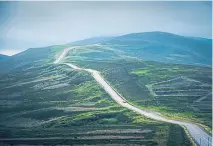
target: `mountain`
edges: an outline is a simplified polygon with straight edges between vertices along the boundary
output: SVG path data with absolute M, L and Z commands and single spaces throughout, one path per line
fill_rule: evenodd
M 103 43 L 107 41 L 112 39 L 114 37 L 94 37 L 86 39 L 73 42 L 69 43 L 69 45 L 87 45 L 92 44 Z
M 132 56 L 137 57 L 141 59 L 155 61 L 170 63 L 181 64 L 204 65 L 212 65 L 212 41 L 211 39 L 191 37 L 187 37 L 163 32 L 146 32 L 144 33 L 134 33 L 116 37 L 101 44 L 103 44 L 124 52 Z
M 3 74 L 13 71 L 15 71 L 28 67 L 30 67 L 36 64 L 43 63 L 52 63 L 55 58 L 55 55 L 58 50 L 59 52 L 61 48 L 62 49 L 66 47 L 65 45 L 59 45 L 61 46 L 54 45 L 56 46 L 50 46 L 38 48 L 30 48 L 25 51 L 22 52 L 12 56 L 7 59 L 4 59 L 0 60 L 0 69 L 1 67 L 0 75 Z
M 13 144 L 17 145 L 26 144 L 41 145 L 45 143 L 45 145 L 98 145 L 131 145 L 135 144 L 142 145 L 155 145 L 159 143 L 165 145 L 168 143 L 174 144 L 168 140 L 168 134 L 170 139 L 175 139 L 180 137 L 180 140 L 175 140 L 181 143 L 190 144 L 189 140 L 186 136 L 182 127 L 151 120 L 118 105 L 93 78 L 90 74 L 75 70 L 63 64 L 54 64 L 55 57 L 60 54 L 62 49 L 69 47 L 67 46 L 50 46 L 41 48 L 32 48 L 4 60 L 0 61 L 0 99 L 1 103 L 0 110 L 0 129 L 1 145 L 5 142 L 8 146 Z M 81 53 L 81 48 L 75 52 L 70 51 L 67 57 L 74 53 Z M 179 131 L 177 134 L 169 131 Z M 88 48 L 84 46 L 79 46 L 82 48 Z M 3 138 L 13 140 L 2 140 Z
M 126 144 L 129 145 L 179 145 L 190 146 L 191 143 L 184 131 L 182 127 L 154 120 L 141 116 L 134 112 L 120 106 L 116 103 L 94 79 L 91 75 L 83 71 L 74 70 L 68 66 L 61 64 L 53 64 L 55 60 L 64 49 L 76 45 L 81 45 L 73 51 L 70 51 L 62 61 L 74 64 L 78 66 L 98 70 L 109 83 L 113 87 L 131 103 L 151 111 L 153 107 L 158 112 L 167 115 L 174 115 L 181 119 L 185 118 L 210 127 L 211 123 L 211 72 L 212 68 L 188 65 L 178 65 L 148 61 L 143 61 L 136 58 L 151 60 L 159 60 L 166 63 L 166 56 L 172 53 L 188 55 L 195 61 L 194 54 L 186 51 L 191 49 L 199 56 L 211 56 L 205 52 L 200 51 L 199 47 L 190 43 L 194 43 L 208 49 L 209 40 L 200 38 L 190 38 L 166 33 L 154 32 L 152 33 L 145 33 L 131 34 L 122 36 L 105 38 L 92 38 L 59 46 L 51 46 L 39 48 L 32 48 L 3 60 L 0 60 L 0 115 L 0 137 L 7 139 L 3 142 L 10 144 L 41 144 L 54 145 L 59 144 L 73 145 L 77 144 L 88 145 L 105 145 L 109 144 L 120 145 Z M 197 102 L 193 102 L 201 97 L 206 96 L 205 94 L 209 95 L 203 101 Z M 181 63 L 190 63 L 187 59 L 183 58 Z M 181 48 L 183 48 L 181 54 L 177 51 Z M 11 138 L 17 138 L 13 140 L 6 140 Z M 157 96 L 152 96 L 153 91 Z M 203 62 L 199 60 L 196 62 Z
M 8 58 L 9 56 L 1 54 L 0 55 L 0 60 Z

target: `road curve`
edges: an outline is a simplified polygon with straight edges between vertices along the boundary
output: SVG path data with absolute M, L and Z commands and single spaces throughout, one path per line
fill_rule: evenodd
M 58 57 L 54 63 L 57 64 L 63 64 L 68 66 L 76 70 L 82 71 L 86 71 L 90 73 L 94 78 L 102 87 L 110 96 L 112 99 L 122 106 L 127 108 L 140 114 L 147 117 L 152 119 L 179 125 L 186 127 L 186 128 L 191 136 L 197 144 L 197 145 L 202 146 L 212 146 L 212 136 L 211 136 L 205 132 L 205 131 L 195 124 L 185 122 L 174 120 L 170 120 L 166 118 L 156 114 L 152 112 L 145 111 L 134 106 L 128 103 L 124 97 L 123 97 L 112 88 L 104 79 L 100 74 L 98 71 L 91 69 L 87 69 L 81 68 L 73 64 L 69 63 L 60 63 L 63 58 L 65 57 L 68 52 L 77 47 L 70 47 L 72 48 L 68 48 L 64 49 L 60 56 Z

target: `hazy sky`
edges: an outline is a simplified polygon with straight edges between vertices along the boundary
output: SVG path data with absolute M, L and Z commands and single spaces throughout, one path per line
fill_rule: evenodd
M 118 35 L 135 32 L 162 31 L 189 36 L 197 36 L 211 38 L 211 8 L 212 10 L 211 2 L 0 2 L 0 53 L 11 55 L 30 48 L 59 44 L 63 44 L 78 40 L 96 36 L 106 36 Z

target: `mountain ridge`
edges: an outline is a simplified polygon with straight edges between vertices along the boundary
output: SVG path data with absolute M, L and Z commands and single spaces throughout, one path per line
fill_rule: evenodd
M 212 40 L 207 38 L 195 37 L 183 36 L 166 32 L 156 31 L 151 32 L 147 32 L 131 33 L 123 35 L 111 37 L 95 37 L 77 41 L 66 44 L 67 47 L 76 45 L 85 46 L 83 45 L 99 44 L 113 48 L 117 50 L 123 51 L 125 53 L 143 60 L 147 60 L 161 62 L 177 64 L 202 65 L 200 66 L 211 66 L 212 62 L 211 60 L 212 56 L 211 44 Z M 36 48 L 30 48 L 22 52 L 17 54 L 10 57 L 11 59 L 20 57 L 27 53 L 33 52 L 37 53 L 40 49 L 42 52 L 48 48 L 52 48 L 53 46 L 46 47 Z M 48 50 L 50 51 L 45 51 L 45 54 L 52 51 Z
M 9 58 L 9 56 L 2 54 L 0 54 L 0 60 L 4 59 Z
M 174 34 L 162 32 L 146 32 L 144 33 L 133 33 L 116 37 L 111 40 L 107 41 L 103 44 L 125 52 L 141 59 L 161 62 L 181 64 L 207 65 L 212 65 L 211 57 L 212 59 L 212 39 L 199 38 L 182 36 Z

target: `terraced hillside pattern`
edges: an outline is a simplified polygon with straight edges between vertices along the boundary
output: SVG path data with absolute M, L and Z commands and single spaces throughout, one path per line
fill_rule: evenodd
M 89 73 L 73 69 L 61 63 L 71 63 L 84 68 L 90 68 L 99 71 L 106 81 L 131 104 L 146 111 L 152 112 L 167 118 L 194 123 L 198 125 L 208 133 L 210 134 L 212 129 L 212 97 L 212 71 L 209 52 L 209 40 L 204 41 L 202 40 L 196 41 L 191 38 L 183 38 L 179 36 L 171 36 L 173 41 L 178 39 L 182 46 L 189 49 L 176 52 L 179 48 L 176 44 L 159 59 L 157 52 L 153 58 L 148 59 L 152 46 L 154 49 L 162 47 L 161 41 L 165 41 L 172 34 L 165 34 L 159 33 L 154 39 L 152 34 L 145 36 L 138 34 L 114 38 L 96 39 L 81 41 L 64 45 L 52 46 L 41 48 L 31 48 L 24 52 L 0 61 L 0 144 L 11 145 L 21 144 L 46 145 L 97 145 L 102 146 L 107 145 L 114 146 L 125 145 L 166 146 L 189 146 L 193 145 L 193 141 L 184 128 L 178 125 L 166 123 L 148 118 L 121 106 L 115 102 L 95 80 Z M 53 64 L 64 49 L 70 47 L 74 47 L 59 64 Z M 196 47 L 196 53 L 192 54 L 189 53 L 195 44 L 205 46 L 206 50 L 202 52 Z M 157 39 L 158 35 L 166 35 L 166 38 L 162 40 Z M 163 47 L 169 49 L 173 45 L 169 43 Z M 153 39 L 153 44 L 148 41 L 144 41 L 148 39 Z M 177 58 L 180 58 L 175 65 L 174 61 Z M 185 53 L 187 59 L 180 55 Z M 148 43 L 143 46 L 142 42 Z M 200 58 L 198 60 L 194 59 L 196 57 Z M 204 58 L 205 54 L 209 54 Z

